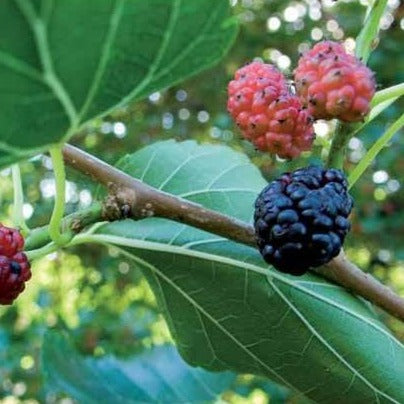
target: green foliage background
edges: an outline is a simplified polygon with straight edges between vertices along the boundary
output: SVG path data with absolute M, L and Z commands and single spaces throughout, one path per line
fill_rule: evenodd
M 109 353 L 125 359 L 147 348 L 171 341 L 166 325 L 157 308 L 155 300 L 140 271 L 132 268 L 124 257 L 118 255 L 116 249 L 109 248 L 107 254 L 101 246 L 90 245 L 55 254 L 35 263 L 33 270 L 35 276 L 15 306 L 0 309 L 0 398 L 5 402 L 13 397 L 14 402 L 30 400 L 56 402 L 60 397 L 45 390 L 39 369 L 42 335 L 49 329 L 66 329 L 73 337 L 77 348 L 84 354 L 99 358 Z M 302 160 L 285 163 L 259 153 L 242 140 L 226 112 L 226 84 L 237 67 L 256 57 L 285 66 L 285 73 L 291 73 L 298 57 L 298 50 L 313 42 L 311 36 L 320 29 L 327 39 L 342 33 L 336 29 L 342 29 L 344 38 L 356 37 L 366 8 L 357 1 L 320 2 L 315 1 L 243 0 L 234 2 L 233 12 L 241 20 L 241 30 L 235 44 L 221 64 L 168 90 L 153 94 L 145 101 L 123 106 L 104 118 L 92 121 L 73 141 L 108 162 L 114 163 L 118 157 L 159 140 L 174 138 L 179 140 L 194 139 L 203 142 L 226 144 L 245 153 L 257 164 L 268 179 L 302 164 Z M 388 148 L 383 151 L 372 166 L 355 186 L 353 192 L 356 202 L 353 230 L 347 240 L 347 249 L 350 259 L 404 295 L 403 185 L 402 181 L 404 144 L 397 134 Z M 380 44 L 370 58 L 369 65 L 376 73 L 377 81 L 382 88 L 404 81 L 404 60 L 402 50 L 404 6 L 392 1 L 389 13 L 393 19 L 381 33 Z M 52 174 L 48 157 L 36 157 L 22 165 L 27 214 L 34 210 L 27 223 L 32 227 L 47 223 L 52 206 Z M 284 402 L 301 400 L 284 389 L 256 378 L 242 376 L 223 395 L 230 402 Z M 361 155 L 399 114 L 404 104 L 396 103 L 351 142 L 346 169 L 350 170 Z M 95 188 L 74 171 L 68 171 L 68 210 L 73 211 L 88 204 L 95 194 Z M 0 172 L 0 221 L 10 225 L 12 195 L 12 185 L 8 169 Z M 384 320 L 395 332 L 399 339 L 404 340 L 404 328 L 394 319 L 384 315 Z M 327 145 L 329 138 L 322 136 L 310 159 L 314 162 L 320 159 L 320 146 Z M 299 9 L 302 15 L 294 21 L 285 21 L 287 7 Z M 278 17 L 281 24 L 278 30 L 270 31 L 270 17 Z

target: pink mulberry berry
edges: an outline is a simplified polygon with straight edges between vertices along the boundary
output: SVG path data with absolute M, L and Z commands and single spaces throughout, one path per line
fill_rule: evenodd
M 317 44 L 300 58 L 298 65 L 294 72 L 297 92 L 303 104 L 308 107 L 310 114 L 317 119 L 329 119 L 336 118 L 349 122 L 360 121 L 369 113 L 370 103 L 375 91 L 375 83 L 372 71 L 352 55 L 347 54 L 344 48 L 341 44 L 330 41 L 325 41 Z
M 283 75 L 274 66 L 258 62 L 254 62 L 236 71 L 235 78 L 228 84 L 228 110 L 240 129 L 244 137 L 249 140 L 260 150 L 276 154 L 282 158 L 292 159 L 299 156 L 301 152 L 311 149 L 314 134 L 311 117 L 308 112 L 302 108 L 300 100 L 295 96 L 289 93 L 287 83 Z

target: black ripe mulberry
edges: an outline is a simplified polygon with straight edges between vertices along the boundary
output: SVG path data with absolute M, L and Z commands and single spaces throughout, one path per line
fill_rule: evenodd
M 302 275 L 311 268 L 323 265 L 339 254 L 345 238 L 350 229 L 348 218 L 353 205 L 353 200 L 347 190 L 347 180 L 342 171 L 335 169 L 323 169 L 317 166 L 311 166 L 285 174 L 265 187 L 256 200 L 254 221 L 258 247 L 265 261 L 274 266 L 279 271 L 295 275 Z

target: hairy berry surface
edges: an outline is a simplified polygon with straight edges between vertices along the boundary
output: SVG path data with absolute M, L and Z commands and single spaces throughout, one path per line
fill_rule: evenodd
M 300 155 L 302 151 L 310 150 L 314 137 L 314 132 L 311 118 L 307 110 L 303 109 L 302 105 L 298 97 L 290 93 L 284 76 L 273 66 L 259 62 L 254 62 L 236 71 L 234 80 L 228 84 L 228 110 L 240 129 L 244 137 L 253 143 L 257 149 L 275 154 L 283 158 L 291 159 Z
M 294 71 L 294 75 L 297 92 L 304 105 L 308 107 L 310 114 L 317 119 L 328 119 L 337 118 L 346 122 L 360 121 L 368 114 L 370 107 L 370 102 L 375 92 L 375 84 L 373 72 L 355 57 L 347 53 L 341 44 L 330 41 L 325 41 L 317 44 L 299 59 L 298 66 Z
M 18 230 L 4 226 L 0 222 L 0 255 L 11 256 L 22 250 L 24 246 L 24 240 L 21 234 Z
M 22 251 L 24 244 L 24 239 L 18 230 L 5 227 L 0 224 L 0 304 L 7 305 L 11 304 L 25 288 L 25 282 L 31 278 L 30 264 L 26 256 Z
M 254 221 L 258 246 L 264 260 L 280 271 L 296 275 L 303 275 L 309 268 L 319 266 L 328 262 L 340 252 L 346 235 L 350 229 L 348 218 L 353 205 L 353 200 L 347 191 L 347 180 L 342 171 L 335 169 L 323 169 L 317 166 L 311 166 L 285 174 L 265 187 L 256 200 Z

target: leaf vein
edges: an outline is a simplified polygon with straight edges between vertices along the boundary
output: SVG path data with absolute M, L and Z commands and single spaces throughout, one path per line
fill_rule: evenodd
M 41 73 L 31 66 L 25 62 L 5 52 L 0 51 L 0 64 L 17 73 L 27 77 L 43 84 L 46 84 Z
M 231 192 L 235 192 L 250 193 L 257 194 L 257 191 L 253 189 L 233 188 L 219 188 L 215 189 L 205 189 L 192 191 L 178 195 L 179 197 L 186 198 L 192 196 L 207 194 L 214 193 L 223 193 L 225 194 Z
M 220 173 L 215 177 L 211 180 L 211 181 L 207 186 L 208 189 L 211 189 L 214 184 L 221 178 L 233 170 L 237 168 L 243 167 L 246 166 L 251 166 L 251 163 L 249 162 L 245 163 L 238 163 L 232 166 L 231 166 Z
M 188 156 L 185 160 L 174 169 L 160 185 L 157 189 L 162 190 L 175 176 L 181 169 L 191 162 L 196 160 L 201 157 L 212 156 L 216 154 L 220 154 L 220 150 L 215 150 L 217 151 L 198 154 L 192 154 Z
M 402 349 L 403 345 L 392 335 L 369 319 L 355 312 L 349 310 L 345 307 L 309 289 L 307 289 L 297 284 L 298 282 L 294 281 L 279 273 L 266 269 L 260 267 L 254 264 L 239 261 L 235 259 L 210 253 L 194 250 L 172 245 L 170 246 L 157 242 L 133 239 L 120 236 L 97 234 L 82 234 L 75 237 L 75 244 L 86 242 L 94 242 L 107 243 L 121 246 L 161 252 L 163 253 L 183 255 L 206 260 L 212 263 L 214 262 L 218 263 L 227 264 L 230 266 L 242 268 L 268 277 L 269 276 L 287 285 L 326 303 L 333 306 L 349 315 L 357 318 L 378 331 L 384 334 Z
M 258 357 L 249 349 L 245 347 L 241 341 L 240 341 L 223 326 L 219 323 L 202 307 L 175 283 L 155 266 L 132 254 L 120 248 L 118 248 L 124 255 L 129 256 L 140 264 L 152 271 L 176 291 L 210 321 L 225 335 L 231 340 L 243 351 L 254 360 L 258 364 L 270 374 L 274 376 L 279 380 L 280 380 L 288 386 L 294 389 L 290 382 L 286 380 Z
M 299 310 L 284 294 L 272 281 L 268 276 L 268 282 L 281 298 L 293 311 L 300 319 L 306 327 L 336 358 L 342 363 L 355 375 L 359 378 L 375 392 L 380 394 L 394 403 L 399 404 L 396 400 L 380 390 L 375 386 L 352 365 L 348 361 L 342 357 L 338 351 L 331 346 L 326 340 L 306 318 Z
M 173 59 L 170 63 L 155 76 L 154 80 L 158 80 L 161 77 L 170 72 L 173 68 L 175 66 L 182 60 L 195 48 L 198 43 L 202 41 L 208 29 L 216 18 L 219 13 L 220 9 L 217 8 L 214 13 L 210 14 L 205 25 L 201 31 L 200 35 L 194 40 L 189 43 L 187 47 L 186 47 L 179 53 L 177 57 Z
M 48 42 L 46 26 L 41 19 L 37 16 L 33 7 L 32 3 L 27 0 L 15 0 L 16 3 L 26 20 L 33 33 L 36 44 L 39 57 L 41 61 L 44 72 L 44 80 L 55 95 L 56 98 L 60 103 L 70 122 L 70 128 L 68 131 L 68 136 L 78 127 L 78 119 L 75 107 L 70 97 L 56 73 L 54 69 Z
M 162 36 L 162 40 L 158 52 L 157 52 L 154 60 L 151 64 L 148 72 L 143 79 L 135 88 L 130 94 L 127 98 L 135 98 L 150 82 L 153 78 L 153 76 L 164 54 L 171 39 L 176 22 L 177 24 L 178 15 L 180 4 L 182 0 L 176 0 L 171 4 L 173 4 L 171 14 L 168 20 L 167 28 Z
M 80 120 L 86 113 L 97 92 L 103 75 L 107 66 L 107 63 L 111 52 L 112 46 L 123 12 L 123 6 L 125 0 L 116 0 L 114 8 L 111 16 L 109 28 L 99 62 L 94 78 L 81 110 L 78 114 Z

